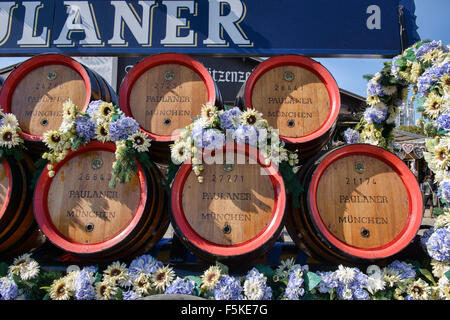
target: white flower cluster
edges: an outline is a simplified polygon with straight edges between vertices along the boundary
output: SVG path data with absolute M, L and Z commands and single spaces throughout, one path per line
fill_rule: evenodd
M 5 148 L 10 149 L 18 146 L 24 143 L 18 134 L 21 130 L 19 126 L 19 123 L 15 115 L 11 113 L 6 114 L 0 111 L 0 148 Z

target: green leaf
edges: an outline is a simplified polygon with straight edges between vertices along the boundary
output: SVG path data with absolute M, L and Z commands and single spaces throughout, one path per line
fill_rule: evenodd
M 316 273 L 308 271 L 305 277 L 305 286 L 306 288 L 309 292 L 315 288 L 321 281 L 322 280 L 321 277 L 316 274 Z
M 419 268 L 420 273 L 428 280 L 434 285 L 436 285 L 436 283 L 432 275 L 428 270 L 423 268 Z
M 402 58 L 397 60 L 396 59 L 395 64 L 401 68 L 406 67 L 407 65 L 406 60 Z
M 219 267 L 222 273 L 223 274 L 228 275 L 229 271 L 229 268 L 225 265 L 217 261 L 216 262 L 216 266 Z
M 448 270 L 448 271 L 443 274 L 447 277 L 447 278 L 450 282 L 450 270 Z
M 0 277 L 2 277 L 7 276 L 8 272 L 8 264 L 7 264 L 3 262 L 1 262 L 0 265 Z
M 274 276 L 275 272 L 274 271 L 270 266 L 261 264 L 259 264 L 255 266 L 256 269 L 265 276 L 269 279 L 270 279 Z
M 50 296 L 48 292 L 43 298 L 43 300 L 50 300 Z

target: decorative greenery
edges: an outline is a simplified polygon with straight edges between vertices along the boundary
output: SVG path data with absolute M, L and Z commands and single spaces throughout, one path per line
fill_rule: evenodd
M 100 100 L 91 102 L 86 111 L 79 111 L 77 107 L 69 100 L 63 104 L 63 122 L 58 130 L 50 130 L 44 133 L 44 142 L 50 150 L 43 154 L 42 158 L 49 161 L 48 168 L 50 177 L 54 176 L 53 166 L 64 159 L 70 150 L 76 150 L 82 145 L 87 145 L 90 141 L 95 139 L 102 142 L 106 142 L 110 141 L 116 143 L 116 148 L 115 155 L 116 159 L 112 166 L 112 178 L 110 182 L 110 187 L 115 187 L 117 181 L 124 183 L 130 181 L 132 175 L 136 173 L 138 168 L 134 159 L 138 159 L 143 165 L 150 167 L 151 163 L 147 152 L 150 145 L 150 141 L 146 134 L 139 131 L 139 125 L 133 118 L 127 117 L 124 114 L 117 106 Z
M 444 46 L 441 41 L 419 41 L 404 51 L 402 55 L 394 57 L 392 61 L 384 63 L 384 68 L 369 81 L 367 89 L 367 103 L 370 107 L 366 109 L 363 117 L 355 129 L 359 132 L 350 129 L 346 131 L 345 137 L 348 143 L 361 142 L 377 145 L 391 151 L 396 118 L 399 109 L 408 98 L 409 88 L 412 87 L 412 100 L 416 102 L 418 111 L 422 114 L 422 118 L 417 123 L 426 135 L 435 137 L 426 141 L 427 150 L 424 154 L 425 159 L 435 176 L 436 181 L 439 186 L 439 195 L 444 205 L 450 201 L 450 57 L 449 46 Z

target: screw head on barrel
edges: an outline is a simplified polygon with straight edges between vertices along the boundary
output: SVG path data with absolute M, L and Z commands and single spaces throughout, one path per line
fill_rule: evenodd
M 365 166 L 364 162 L 358 161 L 356 162 L 355 162 L 354 166 L 354 170 L 358 173 L 362 174 L 365 170 Z
M 103 165 L 103 160 L 99 158 L 94 158 L 96 159 L 93 159 L 91 164 L 92 168 L 92 169 L 96 170 L 100 169 Z
M 166 81 L 170 81 L 174 80 L 175 76 L 175 73 L 172 71 L 167 71 L 164 76 L 164 77 Z
M 40 121 L 40 125 L 44 127 L 48 125 L 49 121 L 48 123 L 48 119 L 45 118 Z
M 295 78 L 295 77 L 294 73 L 290 71 L 286 71 L 283 76 L 284 80 L 289 82 L 294 80 Z

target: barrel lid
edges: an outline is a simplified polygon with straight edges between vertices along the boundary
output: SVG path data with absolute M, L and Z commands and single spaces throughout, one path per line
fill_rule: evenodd
M 23 139 L 30 141 L 43 141 L 43 132 L 51 129 L 58 129 L 62 121 L 62 104 L 70 97 L 74 103 L 85 108 L 89 105 L 91 94 L 91 87 L 89 75 L 80 63 L 68 56 L 57 54 L 44 54 L 30 58 L 22 63 L 7 77 L 0 94 L 0 106 L 5 113 L 15 113 L 22 130 L 19 134 Z M 40 132 L 37 134 L 29 133 L 31 131 Z M 54 105 L 58 106 L 56 111 Z
M 297 55 L 280 55 L 266 60 L 257 66 L 248 79 L 245 85 L 245 92 L 244 101 L 247 108 L 256 109 L 262 113 L 271 126 L 279 130 L 280 139 L 288 143 L 298 144 L 308 142 L 319 138 L 332 128 L 338 117 L 340 106 L 340 95 L 338 86 L 332 75 L 319 63 L 309 58 Z
M 215 84 L 207 69 L 198 61 L 184 54 L 172 53 L 164 53 L 151 56 L 141 61 L 135 66 L 130 71 L 125 77 L 120 87 L 119 102 L 120 107 L 127 116 L 136 118 L 140 124 L 140 130 L 144 132 L 153 140 L 163 142 L 173 141 L 179 138 L 180 134 L 175 131 L 181 129 L 190 124 L 193 118 L 200 114 L 202 105 L 208 102 L 214 104 L 216 97 Z M 192 109 L 183 106 L 187 104 L 192 105 L 197 109 L 198 113 L 194 114 Z
M 228 143 L 221 152 L 217 151 L 213 154 L 204 152 L 204 182 L 200 185 L 190 163 L 186 163 L 181 166 L 174 181 L 171 196 L 171 209 L 174 227 L 180 234 L 183 240 L 187 241 L 196 248 L 210 255 L 226 257 L 246 255 L 262 247 L 274 238 L 282 223 L 284 213 L 286 196 L 283 180 L 277 169 L 274 165 L 264 166 L 264 158 L 255 148 L 244 145 Z M 231 152 L 238 157 L 234 164 L 211 163 L 212 156 L 216 156 L 220 159 Z
M 145 213 L 147 198 L 147 180 L 142 168 L 137 162 L 138 172 L 130 182 L 124 184 L 118 183 L 115 188 L 110 188 L 109 183 L 111 176 L 111 166 L 114 159 L 115 145 L 111 143 L 102 143 L 95 141 L 75 151 L 71 151 L 64 160 L 54 166 L 55 176 L 50 178 L 46 167 L 42 172 L 37 184 L 34 196 L 34 208 L 35 216 L 40 228 L 50 241 L 59 247 L 69 252 L 81 254 L 90 254 L 102 252 L 123 242 L 133 232 Z
M 357 144 L 339 148 L 326 155 L 314 171 L 308 190 L 309 206 L 313 224 L 330 244 L 347 255 L 367 259 L 376 259 L 388 257 L 400 251 L 412 241 L 420 226 L 423 212 L 422 200 L 419 186 L 414 176 L 406 165 L 395 155 L 381 148 L 364 144 Z

